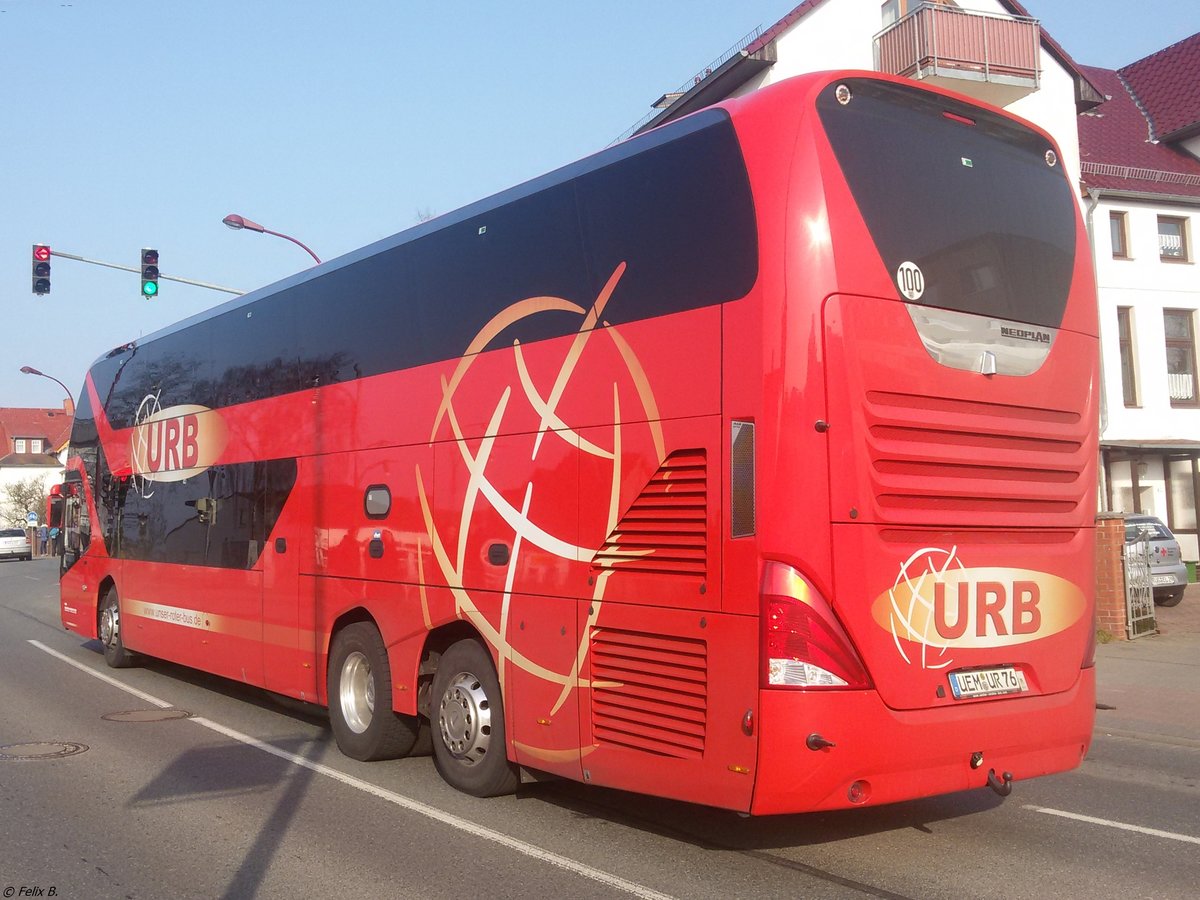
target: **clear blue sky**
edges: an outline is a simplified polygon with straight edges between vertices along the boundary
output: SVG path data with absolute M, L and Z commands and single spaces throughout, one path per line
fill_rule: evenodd
M 485 3 L 390 0 L 0 0 L 0 103 L 5 123 L 0 149 L 0 406 L 58 406 L 63 392 L 50 381 L 17 373 L 25 364 L 59 377 L 77 394 L 88 364 L 108 349 L 216 304 L 228 296 L 164 281 L 157 301 L 141 300 L 137 275 L 56 258 L 50 296 L 36 299 L 30 291 L 30 246 L 37 240 L 69 253 L 134 266 L 143 245 L 160 249 L 163 272 L 243 289 L 270 283 L 309 264 L 304 252 L 283 240 L 222 227 L 221 218 L 234 212 L 298 237 L 327 259 L 413 225 L 420 211 L 442 213 L 600 149 L 640 118 L 658 95 L 679 85 L 758 25 L 770 26 L 799 0 L 630 0 Z M 1025 0 L 1030 12 L 1081 63 L 1117 68 L 1200 30 L 1200 0 Z

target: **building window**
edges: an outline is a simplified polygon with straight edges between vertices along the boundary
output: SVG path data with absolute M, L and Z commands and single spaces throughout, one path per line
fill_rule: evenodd
M 1158 227 L 1160 258 L 1165 261 L 1189 261 L 1189 254 L 1187 230 L 1187 219 L 1178 217 L 1158 216 Z
M 1112 255 L 1113 259 L 1129 259 L 1127 233 L 1127 217 L 1125 212 L 1110 212 L 1110 228 Z
M 14 438 L 14 452 L 20 454 L 26 453 L 26 439 L 22 438 Z
M 1170 401 L 1173 407 L 1197 407 L 1196 354 L 1194 320 L 1195 310 L 1169 310 L 1164 310 L 1164 324 L 1167 370 Z
M 33 454 L 38 454 L 43 452 L 42 441 L 41 439 L 29 439 L 29 452 Z
M 1136 367 L 1134 350 L 1132 312 L 1131 307 L 1117 307 L 1121 374 L 1124 403 L 1126 407 L 1138 407 L 1137 390 Z

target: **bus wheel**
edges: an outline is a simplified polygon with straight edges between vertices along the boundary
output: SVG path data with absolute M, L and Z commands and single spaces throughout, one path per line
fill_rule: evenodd
M 392 708 L 392 685 L 387 652 L 380 634 L 370 622 L 357 622 L 338 632 L 333 641 L 327 673 L 327 690 L 330 720 L 337 745 L 343 754 L 357 760 L 368 761 L 399 758 L 408 754 L 417 740 L 420 717 L 396 714 Z
M 136 656 L 124 647 L 121 635 L 121 619 L 118 594 L 115 588 L 109 587 L 102 597 L 98 621 L 98 632 L 107 665 L 114 668 L 126 668 L 136 664 Z
M 433 682 L 430 717 L 433 728 L 433 748 L 436 767 L 444 779 L 455 788 L 478 797 L 487 797 L 513 793 L 519 781 L 516 767 L 507 759 L 503 704 L 499 683 L 490 655 L 476 640 L 462 640 L 452 645 L 441 657 Z

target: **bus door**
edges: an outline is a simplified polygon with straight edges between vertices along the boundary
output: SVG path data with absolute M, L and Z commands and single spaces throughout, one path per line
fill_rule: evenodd
M 297 477 L 297 464 L 292 458 L 254 463 L 251 516 L 253 523 L 252 534 L 257 556 L 254 566 L 261 574 L 261 624 L 263 676 L 266 689 L 313 702 L 317 696 L 312 625 L 306 633 L 300 629 L 299 577 L 302 546 L 300 527 L 294 504 L 289 515 L 283 510 L 293 496 Z
M 85 552 L 90 544 L 91 524 L 81 472 L 71 470 L 57 495 L 50 498 L 48 505 L 53 536 L 49 540 L 48 552 L 60 557 L 61 577 L 61 596 L 73 598 L 69 601 L 64 600 L 61 611 L 62 620 L 67 627 L 79 626 L 76 630 L 94 637 L 96 626 L 96 581 L 93 562 Z M 79 598 L 86 598 L 90 603 L 86 609 Z
M 310 660 L 307 664 L 301 659 L 298 596 L 300 545 L 298 529 L 281 522 L 268 537 L 261 550 L 260 561 L 262 573 L 262 608 L 264 685 L 267 689 L 312 702 L 317 698 L 316 667 L 311 663 L 312 651 L 311 627 L 306 658 Z
M 153 654 L 253 685 L 263 684 L 261 641 L 262 572 L 256 568 L 260 547 L 252 532 L 253 498 L 247 465 L 217 465 L 184 480 L 145 483 L 127 496 L 122 518 L 122 553 L 126 557 L 121 582 L 123 627 L 130 649 L 153 648 Z

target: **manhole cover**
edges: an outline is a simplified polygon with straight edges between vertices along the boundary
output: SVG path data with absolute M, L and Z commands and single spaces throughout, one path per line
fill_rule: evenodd
M 185 710 L 170 708 L 166 709 L 156 708 L 118 712 L 102 715 L 102 719 L 119 722 L 153 722 L 187 718 L 191 717 L 191 713 Z
M 74 742 L 58 741 L 37 742 L 13 744 L 0 746 L 0 760 L 40 760 L 61 758 L 83 752 L 89 749 L 87 745 Z

